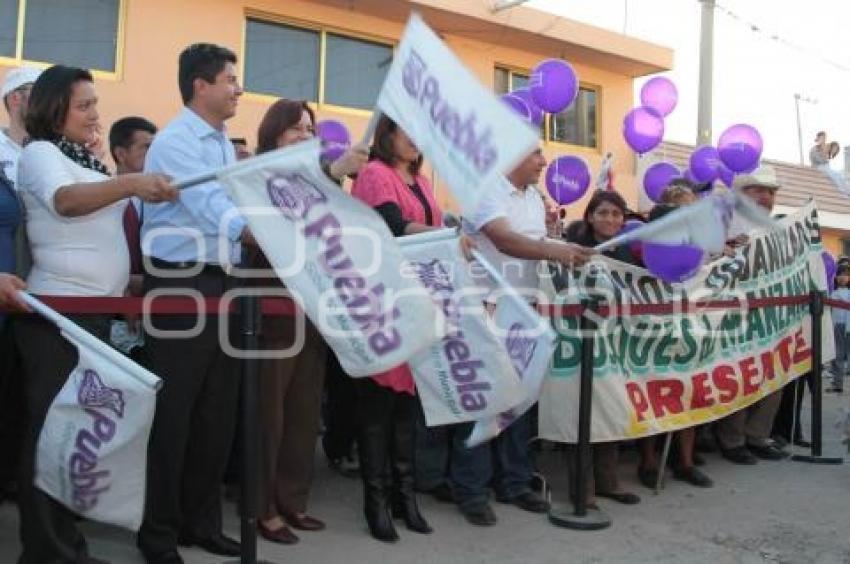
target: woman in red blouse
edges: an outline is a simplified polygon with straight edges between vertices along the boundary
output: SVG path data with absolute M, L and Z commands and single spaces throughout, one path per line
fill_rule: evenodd
M 365 496 L 365 514 L 372 537 L 387 542 L 399 540 L 389 512 L 392 505 L 392 516 L 403 518 L 408 529 L 422 534 L 433 531 L 419 511 L 413 487 L 414 428 L 418 407 L 414 382 L 409 367 L 405 364 L 380 374 L 357 381 L 359 414 L 358 445 Z M 420 172 L 423 156 L 405 133 L 387 116 L 382 116 L 377 126 L 369 163 L 363 168 L 353 186 L 352 195 L 373 207 L 384 219 L 395 236 L 409 235 L 441 227 L 442 215 L 435 201 L 431 184 Z

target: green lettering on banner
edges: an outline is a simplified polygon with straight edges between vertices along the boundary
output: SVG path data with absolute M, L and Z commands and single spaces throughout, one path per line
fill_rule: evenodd
M 673 360 L 673 364 L 679 371 L 692 366 L 695 362 L 699 349 L 696 339 L 692 331 L 692 324 L 690 318 L 682 318 L 680 326 L 680 331 L 681 337 L 680 342 L 685 348 L 676 355 Z
M 553 374 L 562 376 L 579 366 L 581 354 L 581 341 L 578 329 L 578 319 L 575 317 L 566 317 L 554 316 L 552 319 L 552 326 L 556 333 L 557 339 L 553 359 Z
M 803 321 L 810 319 L 807 304 L 652 316 L 627 316 L 606 320 L 596 338 L 594 360 L 594 395 L 600 399 L 595 405 L 592 441 L 616 440 L 672 430 L 678 426 L 715 417 L 707 408 L 724 404 L 738 405 L 740 391 L 776 381 L 780 374 L 797 368 L 805 355 L 796 353 L 795 335 L 801 334 Z M 814 257 L 822 251 L 816 211 L 809 203 L 796 215 L 782 220 L 776 230 L 754 233 L 735 258 L 723 258 L 711 263 L 686 284 L 662 284 L 644 270 L 603 257 L 596 258 L 598 268 L 585 280 L 577 273 L 578 294 L 608 292 L 608 302 L 619 305 L 677 303 L 687 296 L 692 300 L 761 299 L 807 294 L 823 276 Z M 552 321 L 559 336 L 548 390 L 541 398 L 541 410 L 546 410 L 546 417 L 541 417 L 541 436 L 548 438 L 565 432 L 574 442 L 577 416 L 576 388 L 557 388 L 578 375 L 580 364 L 580 341 L 576 319 Z M 679 419 L 669 417 L 682 411 L 686 416 Z M 552 430 L 544 429 L 544 421 L 553 423 Z M 627 421 L 623 413 L 633 414 Z M 694 409 L 694 417 L 686 417 Z
M 672 328 L 671 331 L 663 334 L 660 339 L 656 340 L 657 344 L 655 348 L 655 353 L 653 356 L 653 363 L 657 372 L 662 373 L 667 372 L 670 370 L 672 362 L 672 357 L 669 353 L 669 349 L 675 344 L 677 343 L 678 339 L 674 338 Z

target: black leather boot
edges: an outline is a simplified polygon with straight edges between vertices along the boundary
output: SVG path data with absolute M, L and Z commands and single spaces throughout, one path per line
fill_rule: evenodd
M 392 468 L 393 472 L 393 517 L 402 519 L 409 530 L 419 533 L 428 534 L 434 531 L 421 514 L 418 505 L 414 488 L 413 460 L 415 447 L 414 438 L 415 419 L 418 400 L 414 397 L 403 394 L 398 399 L 394 416 Z
M 379 388 L 370 382 L 362 382 L 366 392 L 358 395 L 360 414 L 359 418 L 358 445 L 361 475 L 364 487 L 364 507 L 365 515 L 371 535 L 376 539 L 385 542 L 395 542 L 399 538 L 390 516 L 388 491 L 389 425 L 390 421 L 386 413 L 386 406 L 380 405 L 380 397 L 375 397 L 386 390 L 372 388 Z M 385 392 L 392 393 L 391 389 Z

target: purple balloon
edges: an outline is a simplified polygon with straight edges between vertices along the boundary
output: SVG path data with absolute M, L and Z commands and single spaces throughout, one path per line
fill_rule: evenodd
M 663 117 L 669 115 L 676 107 L 678 100 L 678 92 L 674 83 L 665 77 L 655 77 L 644 84 L 641 90 L 640 97 L 642 105 L 656 110 Z
M 628 233 L 646 224 L 636 219 L 632 219 L 625 222 L 619 233 L 620 234 Z M 643 245 L 641 240 L 636 239 L 628 243 L 629 248 L 634 255 L 641 258 L 643 251 Z
M 349 131 L 343 123 L 335 120 L 324 120 L 317 123 L 317 133 L 321 143 L 321 159 L 328 161 L 333 162 L 343 155 L 350 148 L 351 144 Z
M 671 283 L 682 282 L 693 277 L 699 270 L 703 261 L 704 251 L 699 247 L 686 244 L 669 244 L 645 241 L 643 245 L 643 261 L 647 269 L 658 278 Z
M 692 176 L 698 183 L 702 184 L 712 182 L 718 178 L 719 174 L 719 168 L 722 164 L 719 157 L 718 151 L 713 146 L 701 146 L 694 151 L 690 157 L 689 163 Z
M 569 63 L 559 59 L 548 59 L 541 62 L 533 69 L 529 83 L 530 91 L 537 106 L 548 113 L 558 113 L 568 108 L 575 100 L 578 94 L 579 85 L 577 75 Z
M 636 153 L 643 154 L 655 148 L 662 140 L 665 127 L 663 118 L 653 108 L 639 107 L 630 111 L 623 120 L 623 133 L 626 141 Z
M 547 168 L 546 177 L 546 184 L 548 192 L 559 205 L 566 205 L 577 201 L 586 193 L 591 181 L 590 172 L 586 163 L 580 158 L 573 156 L 562 156 L 552 161 Z
M 659 203 L 664 191 L 673 179 L 681 177 L 682 173 L 675 165 L 665 162 L 660 162 L 652 165 L 646 170 L 643 180 L 643 187 L 648 197 L 654 202 Z
M 506 100 L 522 117 L 536 126 L 540 126 L 543 122 L 544 114 L 543 110 L 537 106 L 529 89 L 525 88 L 521 88 L 513 91 L 502 97 L 519 98 L 524 105 L 514 100 Z
M 698 184 L 698 182 L 690 169 L 686 169 L 682 175 L 682 177 L 689 181 L 690 182 L 696 184 Z
M 729 188 L 731 188 L 733 184 L 734 178 L 735 173 L 728 169 L 721 161 L 718 170 L 718 176 L 721 181 Z
M 738 173 L 754 170 L 758 165 L 763 149 L 763 141 L 761 136 L 755 128 L 746 124 L 737 124 L 726 129 L 719 138 L 718 147 L 719 156 L 725 166 L 733 172 Z
M 826 276 L 828 289 L 831 293 L 835 288 L 835 278 L 837 270 L 837 266 L 835 258 L 827 251 L 822 251 L 822 257 L 826 272 Z

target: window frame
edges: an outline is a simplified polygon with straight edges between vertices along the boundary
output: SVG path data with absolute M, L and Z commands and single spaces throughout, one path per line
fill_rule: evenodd
M 589 146 L 581 145 L 560 141 L 551 140 L 550 136 L 553 126 L 554 114 L 545 113 L 542 141 L 545 147 L 561 148 L 568 149 L 572 151 L 582 151 L 601 155 L 602 135 L 599 125 L 602 121 L 601 117 L 602 113 L 602 87 L 598 85 L 580 81 L 579 88 L 595 92 L 596 100 L 596 142 L 595 146 Z M 531 71 L 518 66 L 499 63 L 494 64 L 494 80 L 495 78 L 495 70 L 500 69 L 509 72 L 509 81 L 510 90 L 513 90 L 513 81 L 514 75 L 531 76 Z M 495 81 L 492 86 L 495 87 Z
M 99 69 L 88 69 L 96 79 L 102 79 L 120 81 L 123 77 L 125 49 L 126 22 L 127 18 L 128 0 L 118 0 L 119 4 L 116 31 L 115 69 L 111 71 Z M 25 65 L 43 69 L 48 68 L 58 63 L 46 61 L 27 59 L 23 57 L 24 47 L 24 36 L 28 0 L 18 0 L 18 16 L 15 46 L 15 56 L 11 57 L 0 55 L 0 65 L 9 66 L 21 66 Z
M 256 10 L 246 10 L 243 17 L 241 50 L 239 58 L 239 73 L 243 79 L 244 95 L 247 99 L 254 100 L 264 103 L 272 103 L 281 97 L 276 95 L 250 91 L 244 82 L 246 58 L 248 19 L 263 23 L 281 25 L 314 32 L 319 34 L 319 56 L 317 72 L 318 80 L 318 100 L 307 100 L 308 105 L 316 112 L 325 111 L 356 116 L 367 117 L 372 116 L 373 110 L 333 104 L 325 102 L 325 93 L 326 81 L 325 76 L 327 64 L 327 34 L 331 34 L 345 38 L 373 43 L 389 47 L 394 58 L 396 54 L 398 41 L 380 35 L 358 32 L 335 26 L 312 22 Z

